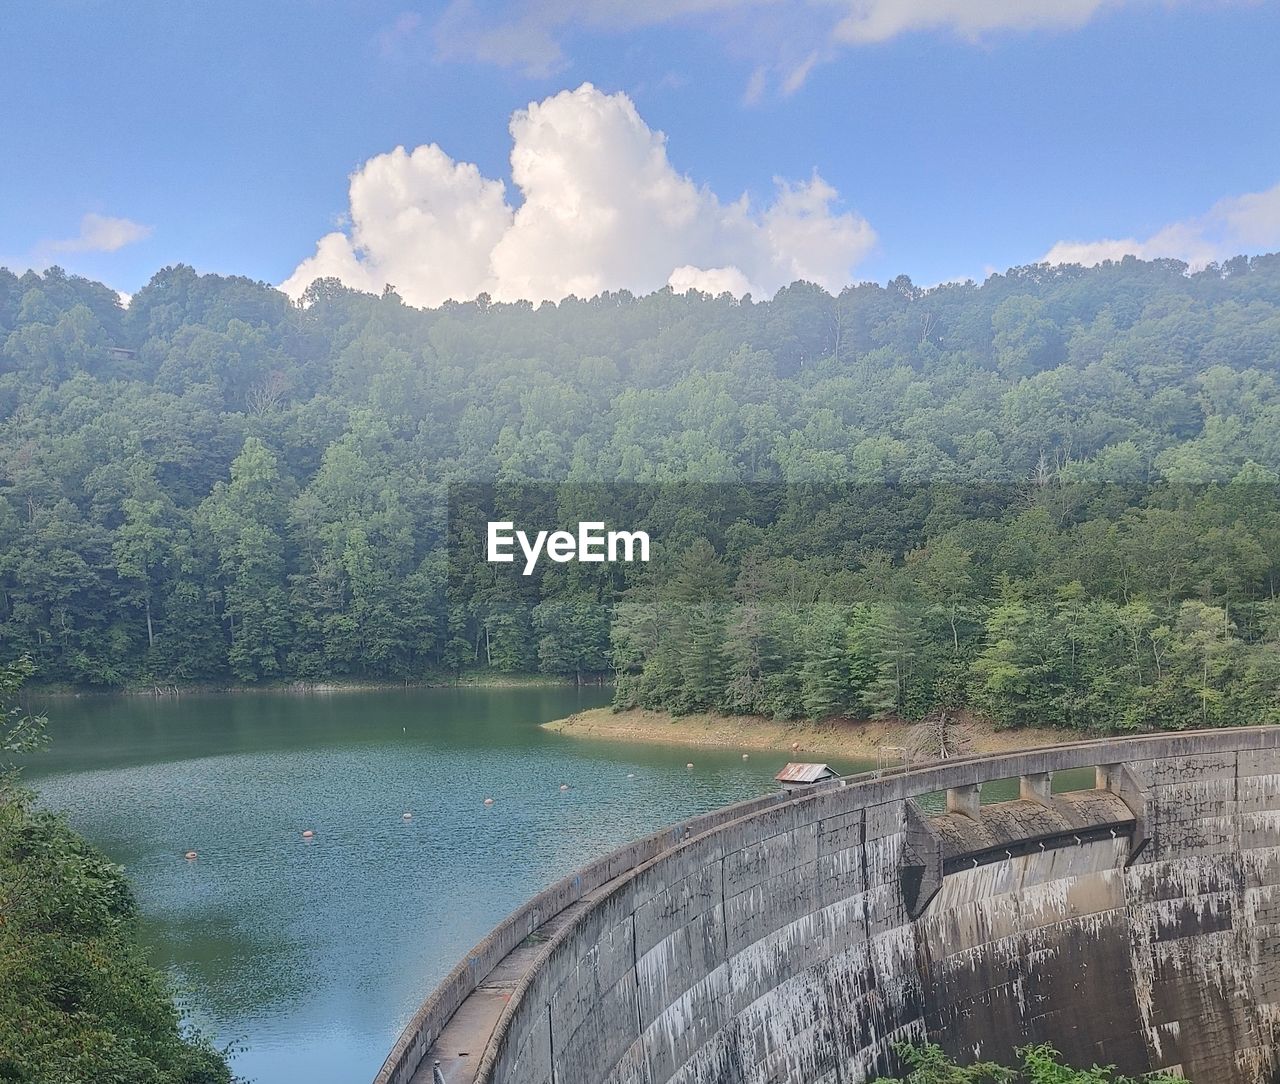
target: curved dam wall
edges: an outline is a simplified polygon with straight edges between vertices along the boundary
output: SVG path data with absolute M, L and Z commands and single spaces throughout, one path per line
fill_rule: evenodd
M 838 783 L 799 796 L 773 795 L 691 821 L 616 852 L 530 902 L 473 952 L 419 1011 L 383 1068 L 378 1084 L 430 1080 L 431 1056 L 455 1022 L 480 1009 L 485 976 L 509 967 L 513 979 L 480 1049 L 449 1065 L 447 1084 L 762 1084 L 776 1082 L 857 1084 L 899 1070 L 893 1043 L 929 1038 L 958 1056 L 1004 1059 L 1025 1042 L 1051 1041 L 1077 1064 L 1114 1063 L 1131 1075 L 1166 1068 L 1204 1084 L 1265 1084 L 1280 1074 L 1280 728 L 1242 728 L 1082 743 Z M 1053 771 L 1096 767 L 1097 789 L 1054 796 L 1049 787 Z M 1019 800 L 980 807 L 981 783 L 1020 776 Z M 916 799 L 947 791 L 947 813 L 927 814 Z

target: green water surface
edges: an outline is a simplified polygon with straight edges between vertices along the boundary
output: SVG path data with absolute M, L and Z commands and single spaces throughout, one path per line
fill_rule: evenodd
M 403 1025 L 438 980 L 505 915 L 555 880 L 615 846 L 693 814 L 768 791 L 784 756 L 737 750 L 618 743 L 557 735 L 537 724 L 607 702 L 610 689 L 550 687 L 132 697 L 53 698 L 40 704 L 50 715 L 52 744 L 26 765 L 26 776 L 48 805 L 68 811 L 74 825 L 124 867 L 137 891 L 154 960 L 174 975 L 190 1018 L 221 1043 L 236 1043 L 236 1071 L 260 1084 L 364 1084 L 372 1079 Z M 984 800 L 1016 797 L 1016 780 L 984 787 Z M 1058 787 L 1091 786 L 1088 773 L 1062 773 Z M 850 760 L 832 765 L 847 774 L 875 766 Z
M 53 742 L 26 767 L 26 776 L 48 805 L 68 811 L 75 826 L 124 866 L 138 894 L 155 960 L 182 986 L 189 1015 L 218 1041 L 244 1047 L 233 1062 L 238 1072 L 262 1084 L 361 1084 L 372 1079 L 400 1029 L 429 990 L 477 940 L 526 898 L 601 853 L 675 820 L 768 790 L 781 758 L 761 754 L 602 742 L 550 734 L 537 724 L 608 700 L 609 689 L 469 688 L 317 694 L 271 693 L 172 697 L 60 698 L 45 701 Z

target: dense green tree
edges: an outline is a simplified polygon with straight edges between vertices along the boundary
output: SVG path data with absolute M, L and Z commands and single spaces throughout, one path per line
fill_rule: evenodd
M 352 678 L 413 679 L 473 668 L 619 678 L 618 701 L 680 711 L 718 709 L 789 717 L 979 711 L 1007 724 L 1034 722 L 1093 730 L 1212 725 L 1277 718 L 1275 598 L 1280 587 L 1280 255 L 1190 270 L 1172 261 L 1125 260 L 1091 269 L 1032 265 L 969 283 L 922 289 L 904 277 L 830 294 L 801 282 L 766 300 L 624 292 L 554 304 L 449 303 L 428 311 L 321 280 L 295 305 L 266 284 L 166 267 L 123 308 L 113 290 L 61 272 L 0 274 L 0 648 L 33 658 L 45 680 L 97 685 Z M 609 501 L 618 526 L 649 525 L 659 550 L 649 568 L 562 567 L 507 581 L 481 560 L 479 539 L 456 537 L 457 524 L 495 510 L 551 526 L 584 518 Z M 456 494 L 475 481 L 500 483 L 498 498 L 459 509 Z M 614 482 L 652 483 L 626 495 Z
M 569 601 L 550 599 L 539 604 L 533 611 L 534 634 L 537 638 L 539 668 L 544 672 L 573 678 L 580 683 L 589 675 L 598 675 L 608 670 L 608 657 L 610 614 L 609 609 L 589 598 L 577 598 Z
M 800 668 L 800 696 L 806 713 L 814 719 L 843 712 L 852 706 L 849 658 L 849 623 L 841 608 L 829 603 L 815 605 L 808 613 L 801 634 L 803 658 Z
M 230 484 L 218 482 L 198 512 L 199 522 L 206 526 L 217 547 L 218 573 L 223 598 L 222 615 L 227 622 L 229 639 L 228 662 L 233 676 L 246 683 L 279 675 L 291 632 L 286 583 L 285 549 L 282 528 L 286 495 L 276 458 L 258 438 L 250 437 L 230 468 Z

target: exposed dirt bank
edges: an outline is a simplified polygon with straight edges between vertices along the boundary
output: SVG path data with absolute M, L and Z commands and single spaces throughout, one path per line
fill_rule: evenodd
M 883 756 L 900 761 L 902 748 L 913 749 L 912 759 L 931 759 L 932 735 L 921 732 L 921 725 L 897 720 L 857 720 L 833 718 L 816 722 L 771 720 L 762 717 L 697 714 L 675 717 L 663 712 L 635 709 L 617 713 L 607 707 L 591 709 L 543 725 L 546 729 L 569 736 L 621 741 L 696 746 L 716 746 L 765 750 L 793 755 L 815 755 L 877 761 Z M 946 739 L 952 746 L 952 753 L 993 754 L 1082 739 L 1088 735 L 1065 730 L 1041 728 L 998 729 L 985 720 L 963 717 L 948 725 Z

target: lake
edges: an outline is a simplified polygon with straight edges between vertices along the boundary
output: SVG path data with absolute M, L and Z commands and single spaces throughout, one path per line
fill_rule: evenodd
M 675 820 L 766 791 L 783 757 L 761 753 L 635 745 L 565 737 L 540 729 L 540 723 L 607 702 L 611 690 L 599 688 L 464 688 L 359 692 L 58 698 L 39 703 L 50 716 L 51 747 L 28 762 L 26 777 L 49 806 L 66 810 L 75 826 L 124 868 L 136 890 L 154 960 L 175 978 L 188 1016 L 220 1044 L 236 1043 L 235 1070 L 260 1084 L 366 1084 L 417 1005 L 465 952 L 526 898 L 603 852 Z

